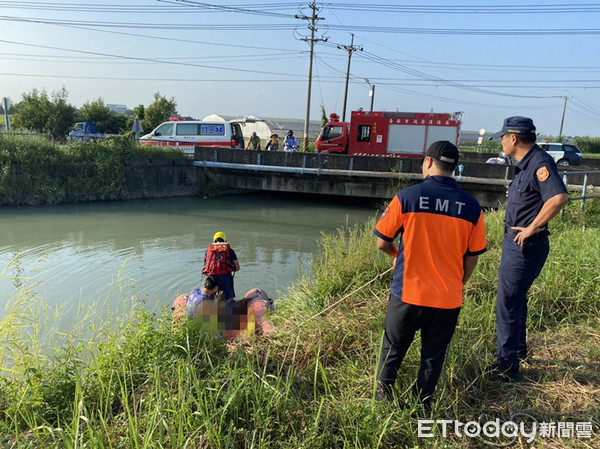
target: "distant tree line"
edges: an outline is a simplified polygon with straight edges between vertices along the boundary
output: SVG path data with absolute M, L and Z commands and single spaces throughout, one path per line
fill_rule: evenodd
M 154 101 L 147 107 L 141 104 L 123 114 L 115 113 L 107 106 L 102 98 L 97 99 L 86 103 L 79 109 L 68 102 L 68 93 L 64 87 L 49 94 L 44 89 L 40 91 L 36 89 L 23 94 L 20 102 L 11 106 L 11 124 L 13 129 L 50 134 L 59 139 L 65 138 L 76 122 L 96 122 L 99 133 L 114 134 L 126 134 L 131 131 L 135 117 L 139 117 L 145 132 L 149 132 L 161 123 L 168 120 L 172 116 L 177 115 L 175 98 L 167 99 L 158 92 L 154 94 Z

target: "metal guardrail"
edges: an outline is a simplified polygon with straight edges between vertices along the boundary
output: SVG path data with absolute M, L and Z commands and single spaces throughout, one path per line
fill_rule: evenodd
M 307 167 L 307 156 L 304 156 L 302 166 L 295 167 L 291 166 L 273 165 L 267 165 L 261 164 L 261 155 L 258 154 L 256 164 L 239 163 L 229 162 L 218 162 L 216 153 L 215 151 L 214 161 L 202 160 L 193 162 L 194 166 L 209 168 L 232 169 L 259 172 L 306 174 L 321 176 L 322 175 L 328 175 L 353 177 L 382 178 L 400 178 L 414 180 L 422 180 L 422 174 L 403 172 L 403 164 L 401 159 L 398 172 L 383 171 L 367 171 L 354 169 L 353 158 L 350 159 L 349 169 L 330 169 Z M 455 179 L 461 183 L 498 185 L 507 186 L 507 179 L 502 179 L 471 177 L 456 175 Z
M 250 164 L 227 162 L 218 162 L 218 155 L 215 149 L 213 161 L 204 160 L 194 161 L 193 165 L 201 167 L 233 169 L 258 172 L 275 172 L 301 174 L 346 176 L 350 177 L 355 176 L 377 178 L 390 178 L 394 177 L 415 180 L 421 179 L 422 175 L 418 173 L 403 173 L 403 161 L 401 159 L 398 172 L 365 171 L 354 169 L 354 158 L 350 158 L 348 169 L 327 169 L 320 167 L 307 167 L 307 158 L 305 154 L 302 160 L 302 166 L 289 166 L 261 164 L 261 155 L 259 151 L 255 164 Z M 584 211 L 585 201 L 589 199 L 600 198 L 600 195 L 595 195 L 592 189 L 592 194 L 588 194 L 590 187 L 589 176 L 593 174 L 600 174 L 600 170 L 585 170 L 583 171 L 563 171 L 558 173 L 563 177 L 563 181 L 570 191 L 582 191 L 581 196 L 569 197 L 569 201 L 581 200 L 580 210 Z M 504 179 L 472 177 L 467 177 L 460 175 L 455 176 L 456 180 L 463 183 L 476 184 L 503 185 L 508 187 L 511 179 L 508 179 L 510 166 L 506 166 Z M 568 184 L 569 176 L 583 175 L 583 185 Z
M 233 169 L 260 172 L 289 173 L 300 174 L 308 174 L 320 176 L 322 175 L 349 176 L 356 176 L 378 178 L 384 178 L 395 177 L 399 175 L 409 179 L 419 179 L 423 176 L 419 174 L 401 173 L 379 172 L 355 170 L 332 169 L 314 168 L 310 168 L 305 166 L 301 167 L 278 166 L 272 165 L 260 165 L 260 157 L 257 164 L 246 164 L 208 161 L 194 161 L 193 165 L 201 167 L 212 168 L 218 168 Z
M 577 190 L 581 188 L 582 195 L 575 197 L 569 197 L 569 201 L 581 200 L 580 210 L 583 211 L 585 206 L 585 201 L 588 199 L 600 198 L 600 195 L 587 195 L 588 188 L 590 187 L 589 182 L 589 174 L 599 174 L 600 170 L 592 170 L 590 171 L 564 171 L 558 173 L 563 176 L 563 181 L 567 188 L 571 187 L 571 190 Z M 582 186 L 569 186 L 568 181 L 569 176 L 573 176 L 574 175 L 583 175 L 584 177 Z

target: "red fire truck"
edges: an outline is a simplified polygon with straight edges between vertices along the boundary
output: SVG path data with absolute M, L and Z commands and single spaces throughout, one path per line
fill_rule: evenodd
M 459 135 L 462 118 L 462 113 L 453 113 L 376 112 L 353 111 L 349 123 L 339 121 L 339 116 L 335 113 L 330 115 L 330 120 L 323 129 L 316 141 L 316 150 L 320 153 L 344 153 L 352 155 L 372 155 L 406 157 L 421 157 L 431 143 L 440 140 L 448 140 L 458 146 Z

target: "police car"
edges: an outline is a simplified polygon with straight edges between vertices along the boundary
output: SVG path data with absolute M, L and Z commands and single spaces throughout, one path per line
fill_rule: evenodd
M 542 142 L 536 144 L 550 155 L 551 155 L 559 167 L 565 167 L 573 165 L 581 165 L 582 157 L 582 153 L 576 146 L 571 144 L 555 143 Z
M 582 153 L 576 146 L 571 144 L 553 143 L 542 142 L 536 144 L 542 149 L 552 156 L 558 167 L 566 167 L 574 165 L 581 165 L 582 157 Z M 516 161 L 513 157 L 508 157 L 501 151 L 498 156 L 490 158 L 486 161 L 487 164 L 516 165 Z
M 487 165 L 488 164 L 510 165 L 516 165 L 516 161 L 513 157 L 509 157 L 505 155 L 505 154 L 502 150 L 497 157 L 492 157 L 486 160 Z

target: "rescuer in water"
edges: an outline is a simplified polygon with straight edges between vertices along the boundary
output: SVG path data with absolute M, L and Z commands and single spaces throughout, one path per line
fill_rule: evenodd
M 234 283 L 233 279 L 234 273 L 240 270 L 239 262 L 236 253 L 227 242 L 227 235 L 223 232 L 219 231 L 213 235 L 213 242 L 208 248 L 205 254 L 203 273 L 205 276 L 214 275 L 219 276 L 219 290 L 222 294 L 222 300 L 235 299 Z

